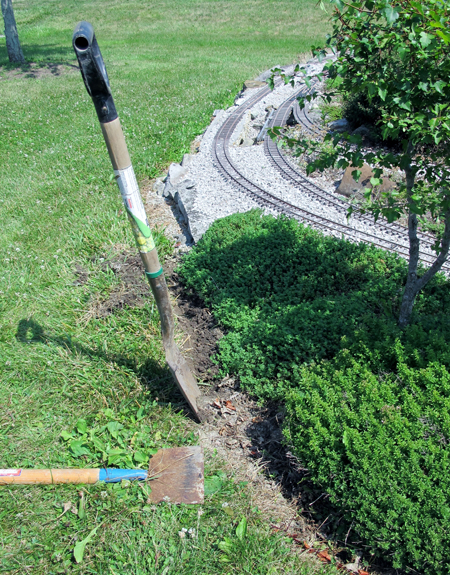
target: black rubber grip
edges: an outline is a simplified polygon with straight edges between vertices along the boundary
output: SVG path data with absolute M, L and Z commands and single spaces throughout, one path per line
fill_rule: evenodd
M 100 123 L 106 123 L 111 122 L 118 117 L 110 88 L 108 75 L 103 60 L 95 35 L 93 27 L 90 23 L 83 21 L 76 25 L 73 35 L 73 47 L 77 57 L 83 79 L 87 90 L 93 101 Z

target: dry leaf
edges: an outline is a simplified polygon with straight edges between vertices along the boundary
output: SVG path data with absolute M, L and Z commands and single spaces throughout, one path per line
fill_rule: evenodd
M 230 400 L 227 400 L 225 403 L 226 408 L 230 409 L 231 410 L 236 411 L 236 406 L 235 408 Z
M 368 572 L 363 570 L 359 570 L 358 573 L 358 575 L 369 575 L 369 573 Z
M 320 551 L 317 555 L 320 560 L 324 562 L 331 562 L 331 557 L 327 551 L 325 549 L 324 551 Z
M 211 404 L 215 407 L 219 409 L 221 408 L 221 404 L 219 399 L 217 399 Z

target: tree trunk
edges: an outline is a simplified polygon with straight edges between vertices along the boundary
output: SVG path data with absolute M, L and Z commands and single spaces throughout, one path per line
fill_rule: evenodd
M 7 51 L 10 62 L 16 63 L 20 63 L 24 62 L 24 58 L 19 40 L 15 18 L 12 4 L 12 0 L 1 0 L 1 7 L 4 20 Z
M 445 213 L 445 227 L 438 256 L 432 265 L 422 277 L 417 278 L 417 270 L 419 259 L 420 240 L 417 236 L 417 230 L 418 224 L 417 215 L 410 210 L 408 220 L 408 230 L 410 245 L 409 251 L 408 274 L 402 301 L 398 323 L 399 327 L 404 328 L 409 324 L 416 296 L 436 273 L 439 271 L 446 260 L 450 245 L 450 209 Z M 412 196 L 415 177 L 415 172 L 410 163 L 405 168 L 408 202 L 410 209 L 413 204 Z M 413 151 L 413 147 L 410 141 L 407 152 L 411 156 Z
M 413 203 L 412 197 L 415 178 L 415 173 L 411 164 L 413 149 L 412 141 L 409 141 L 407 151 L 410 157 L 408 164 L 405 169 L 407 192 L 407 198 L 409 210 L 408 222 L 409 248 L 408 276 L 402 300 L 398 324 L 402 328 L 406 326 L 409 322 L 417 292 L 417 270 L 419 259 L 420 240 L 417 236 L 417 230 L 418 224 L 417 215 L 410 210 Z

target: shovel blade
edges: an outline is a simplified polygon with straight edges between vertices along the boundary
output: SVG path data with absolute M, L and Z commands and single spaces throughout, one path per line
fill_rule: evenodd
M 186 361 L 176 345 L 173 342 L 172 345 L 165 346 L 166 360 L 172 374 L 178 386 L 189 405 L 199 421 L 203 419 L 202 418 L 197 405 L 197 399 L 201 394 L 196 381 Z
M 202 504 L 204 500 L 204 461 L 202 448 L 198 446 L 177 448 L 161 449 L 150 459 L 148 478 L 150 482 L 151 492 L 149 498 L 155 503 L 165 501 L 177 504 Z

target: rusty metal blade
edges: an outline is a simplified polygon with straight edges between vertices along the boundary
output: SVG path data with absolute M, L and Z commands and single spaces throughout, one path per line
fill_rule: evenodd
M 199 421 L 201 421 L 202 417 L 197 405 L 197 399 L 201 394 L 196 381 L 186 361 L 182 355 L 179 349 L 173 341 L 167 343 L 163 341 L 165 349 L 166 361 L 175 380 L 184 397 Z
M 198 446 L 161 449 L 150 459 L 148 477 L 151 489 L 150 498 L 153 502 L 170 501 L 171 503 L 200 504 L 204 503 L 204 461 L 202 448 Z

